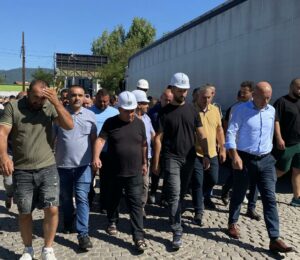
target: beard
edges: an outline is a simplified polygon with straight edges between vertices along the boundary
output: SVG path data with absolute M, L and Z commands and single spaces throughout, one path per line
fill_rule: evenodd
M 300 93 L 295 91 L 294 90 L 293 95 L 296 99 L 300 99 Z
M 184 96 L 178 97 L 174 96 L 174 100 L 178 103 L 181 104 L 185 101 L 185 97 Z

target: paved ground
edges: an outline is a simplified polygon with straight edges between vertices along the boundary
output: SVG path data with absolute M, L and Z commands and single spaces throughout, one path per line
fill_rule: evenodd
M 220 189 L 216 188 L 214 201 L 218 203 L 216 211 L 206 211 L 204 218 L 204 226 L 200 228 L 192 224 L 192 213 L 189 209 L 183 214 L 184 226 L 184 247 L 176 252 L 172 252 L 170 243 L 171 235 L 168 224 L 166 209 L 151 205 L 147 209 L 148 217 L 145 223 L 146 240 L 149 248 L 143 255 L 139 255 L 133 250 L 130 232 L 130 225 L 124 204 L 119 225 L 120 232 L 117 237 L 111 237 L 105 233 L 106 217 L 96 212 L 92 212 L 90 218 L 90 235 L 95 248 L 87 252 L 78 251 L 76 234 L 62 234 L 60 226 L 57 234 L 54 247 L 57 259 L 137 259 L 234 259 L 300 259 L 300 251 L 286 255 L 274 255 L 267 250 L 269 241 L 263 221 L 257 222 L 249 219 L 242 215 L 239 222 L 242 232 L 242 237 L 239 241 L 231 239 L 225 234 L 228 212 L 228 208 L 221 205 L 218 196 Z M 0 176 L 0 259 L 18 259 L 23 249 L 16 218 L 17 210 L 15 204 L 9 212 L 4 208 L 4 191 L 2 183 L 2 176 Z M 278 205 L 281 223 L 281 232 L 286 242 L 300 250 L 300 209 L 288 206 L 291 196 L 289 179 L 286 178 L 278 182 Z M 40 251 L 43 244 L 41 226 L 42 228 L 42 211 L 34 211 L 34 248 L 38 257 L 40 257 Z M 261 200 L 257 207 L 258 212 L 262 214 Z M 246 208 L 244 205 L 241 213 L 245 213 Z M 190 197 L 186 203 L 190 205 Z

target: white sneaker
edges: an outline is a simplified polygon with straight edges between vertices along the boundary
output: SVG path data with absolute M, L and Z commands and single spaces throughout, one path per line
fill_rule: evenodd
M 32 247 L 25 247 L 23 251 L 23 253 L 19 260 L 32 260 L 34 257 L 34 251 Z
M 41 256 L 42 260 L 57 260 L 54 253 L 53 248 L 46 248 L 48 249 L 43 248 L 42 251 L 42 252 Z

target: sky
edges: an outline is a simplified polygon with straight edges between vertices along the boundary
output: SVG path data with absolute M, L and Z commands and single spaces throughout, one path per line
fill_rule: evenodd
M 25 32 L 26 68 L 53 68 L 54 64 L 54 53 L 92 54 L 91 49 L 92 42 L 100 36 L 104 30 L 112 31 L 118 25 L 123 25 L 127 32 L 134 17 L 139 17 L 147 19 L 156 29 L 156 39 L 159 39 L 164 33 L 173 31 L 184 24 L 225 2 L 225 0 L 0 0 L 0 69 L 4 70 L 21 67 L 21 58 L 22 32 Z

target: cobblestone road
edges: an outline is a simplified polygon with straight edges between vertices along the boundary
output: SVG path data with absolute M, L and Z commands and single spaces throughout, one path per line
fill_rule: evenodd
M 218 195 L 219 191 L 218 186 L 213 200 L 217 203 L 217 210 L 213 211 L 206 210 L 204 217 L 204 226 L 200 228 L 192 223 L 192 213 L 190 209 L 190 197 L 187 202 L 187 210 L 183 215 L 184 227 L 183 248 L 176 252 L 171 250 L 171 234 L 169 228 L 166 209 L 156 206 L 147 206 L 148 216 L 145 225 L 146 238 L 149 248 L 143 255 L 138 255 L 133 248 L 130 232 L 130 225 L 126 211 L 126 207 L 122 205 L 123 209 L 119 225 L 120 234 L 114 238 L 105 233 L 106 217 L 96 212 L 91 212 L 90 219 L 90 234 L 94 247 L 87 252 L 81 252 L 78 248 L 76 234 L 62 234 L 60 225 L 55 241 L 54 247 L 57 259 L 150 259 L 277 259 L 300 259 L 300 253 L 296 252 L 289 254 L 273 254 L 268 251 L 268 239 L 266 229 L 263 221 L 254 221 L 247 218 L 242 214 L 239 222 L 243 238 L 239 240 L 230 239 L 224 232 L 227 225 L 228 208 L 221 204 Z M 0 259 L 18 259 L 22 253 L 23 247 L 18 229 L 16 204 L 8 212 L 4 205 L 4 190 L 2 182 L 2 176 L 0 176 Z M 300 246 L 300 209 L 288 206 L 291 198 L 289 178 L 278 181 L 277 187 L 278 192 L 277 197 L 281 226 L 281 233 L 286 242 L 299 250 Z M 40 257 L 40 250 L 43 245 L 42 234 L 42 211 L 34 211 L 34 247 L 37 257 Z M 262 215 L 262 205 L 259 199 L 257 207 L 257 211 Z M 245 204 L 242 209 L 243 214 L 246 210 Z

